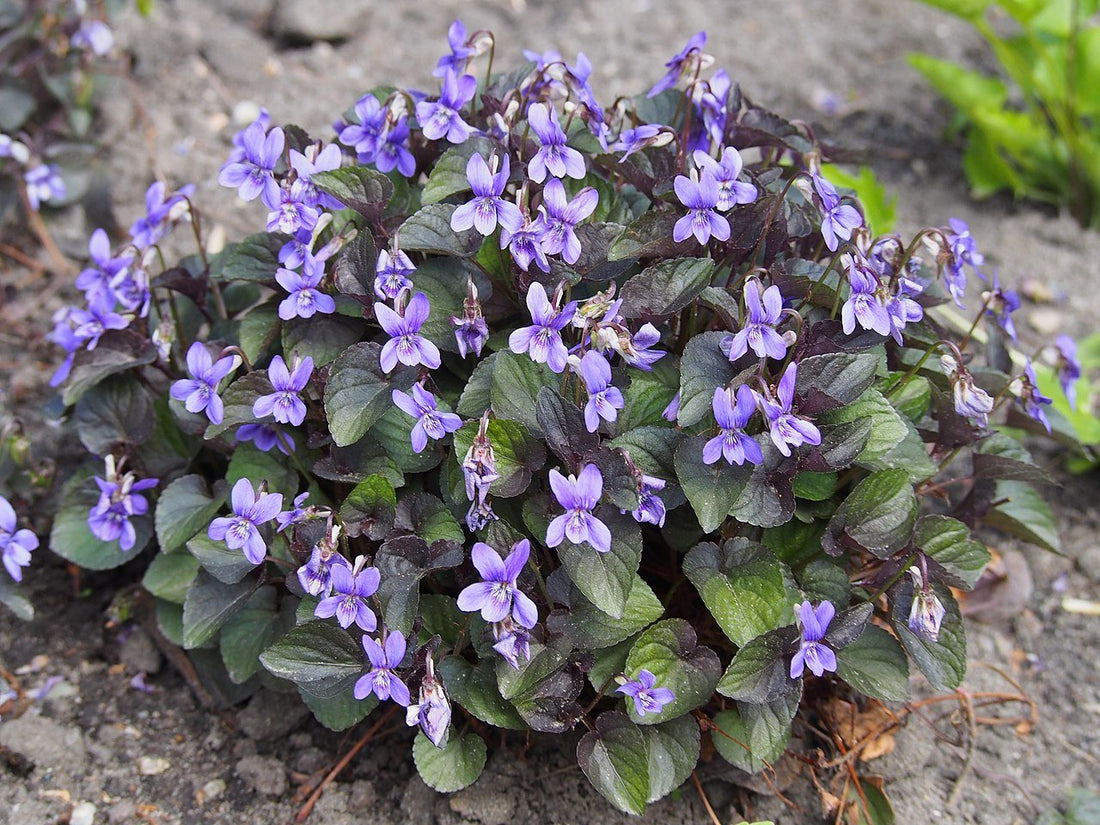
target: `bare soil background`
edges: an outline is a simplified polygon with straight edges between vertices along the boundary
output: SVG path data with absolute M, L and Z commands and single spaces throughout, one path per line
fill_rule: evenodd
M 662 73 L 662 65 L 698 29 L 709 31 L 708 49 L 753 100 L 790 117 L 813 121 L 838 142 L 859 149 L 897 199 L 901 232 L 963 216 L 1004 283 L 1035 279 L 1048 285 L 1054 303 L 1025 308 L 1026 337 L 1037 343 L 1060 331 L 1088 335 L 1100 310 L 1100 235 L 1082 232 L 1068 217 L 1003 199 L 977 204 L 967 198 L 957 146 L 944 141 L 951 114 L 905 63 L 905 53 L 918 50 L 980 66 L 988 60 L 979 40 L 959 21 L 906 0 L 683 0 L 674 5 L 650 0 L 561 0 L 555 3 L 349 0 L 159 0 L 148 20 L 128 11 L 114 21 L 118 42 L 131 64 L 103 94 L 103 147 L 90 170 L 111 190 L 118 222 L 125 226 L 139 215 L 145 188 L 157 176 L 174 185 L 194 182 L 206 229 L 233 239 L 262 227 L 263 213 L 214 181 L 232 135 L 265 105 L 276 123 L 294 122 L 329 140 L 332 120 L 378 83 L 435 88 L 431 73 L 453 18 L 496 33 L 498 67 L 517 64 L 524 48 L 588 54 L 602 101 L 646 90 Z M 62 564 L 42 550 L 26 579 L 39 614 L 29 625 L 0 612 L 0 663 L 29 691 L 50 683 L 53 688 L 23 716 L 0 721 L 0 818 L 12 825 L 91 825 L 289 822 L 297 806 L 291 797 L 302 780 L 328 768 L 356 737 L 330 733 L 309 719 L 295 698 L 260 692 L 241 710 L 207 711 L 142 631 L 107 626 L 113 576 L 86 576 L 78 599 Z M 1062 802 L 1069 787 L 1100 789 L 1100 669 L 1096 652 L 1100 619 L 1064 612 L 1062 597 L 1096 598 L 1100 581 L 1098 479 L 1064 477 L 1050 492 L 1063 530 L 1065 558 L 988 536 L 1008 560 L 1010 574 L 984 624 L 972 620 L 969 691 L 1016 691 L 990 665 L 1011 676 L 1039 705 L 1039 724 L 1029 731 L 982 725 L 956 799 L 947 803 L 963 769 L 965 751 L 937 738 L 932 726 L 949 702 L 909 721 L 891 753 L 859 766 L 862 773 L 884 776 L 899 822 L 1025 823 Z M 400 727 L 361 753 L 325 793 L 309 822 L 324 825 L 344 823 L 613 823 L 631 821 L 610 808 L 574 766 L 574 736 L 502 743 L 476 786 L 451 796 L 436 795 L 417 779 L 407 745 L 409 734 Z M 0 269 L 0 421 L 17 414 L 33 437 L 37 454 L 64 466 L 74 447 L 62 429 L 45 424 L 40 409 L 57 355 L 44 340 L 51 311 L 76 296 L 70 282 Z M 698 772 L 721 821 L 772 817 L 778 824 L 822 821 L 819 796 L 793 759 L 779 764 L 778 779 L 789 805 L 758 780 L 750 796 L 717 756 Z M 692 784 L 651 809 L 644 821 L 667 825 L 709 821 Z M 78 209 L 49 216 L 64 250 L 79 259 L 91 229 Z M 152 695 L 130 688 L 130 678 L 147 671 Z M 43 536 L 48 512 L 33 516 Z

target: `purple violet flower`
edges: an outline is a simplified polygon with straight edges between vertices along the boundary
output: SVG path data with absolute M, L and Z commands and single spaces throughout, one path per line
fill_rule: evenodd
M 372 693 L 381 701 L 392 699 L 396 704 L 407 707 L 411 701 L 410 691 L 406 685 L 394 672 L 400 665 L 405 656 L 407 646 L 405 637 L 400 631 L 394 630 L 383 634 L 384 642 L 382 643 L 366 635 L 362 636 L 362 644 L 372 668 L 368 673 L 358 679 L 354 687 L 354 695 L 357 700 L 364 700 Z
M 242 443 L 251 442 L 262 452 L 267 452 L 276 446 L 285 455 L 289 456 L 296 446 L 293 437 L 276 424 L 268 422 L 241 425 L 237 430 L 235 435 L 238 442 Z
M 314 615 L 320 619 L 335 617 L 342 628 L 347 629 L 353 623 L 366 632 L 373 632 L 377 626 L 377 620 L 374 613 L 368 606 L 366 600 L 378 590 L 381 575 L 376 567 L 367 567 L 357 572 L 350 568 L 336 564 L 329 569 L 331 593 L 320 601 L 316 607 Z
M 218 384 L 241 364 L 239 356 L 231 355 L 220 358 L 215 362 L 204 344 L 196 340 L 190 347 L 186 356 L 186 363 L 191 379 L 181 379 L 174 382 L 170 389 L 170 395 L 174 400 L 183 401 L 188 412 L 195 413 L 205 412 L 211 424 L 220 424 L 223 418 L 224 406 L 217 390 Z
M 312 247 L 314 240 L 312 230 L 299 229 L 280 249 L 278 256 L 279 264 L 288 269 L 296 269 L 302 266 L 305 261 L 312 256 Z
M 887 304 L 892 336 L 899 345 L 903 344 L 902 332 L 907 324 L 919 321 L 924 317 L 923 307 L 911 297 L 921 294 L 923 290 L 922 285 L 908 278 L 902 276 L 897 279 L 895 286 L 896 292 Z
M 468 45 L 467 29 L 460 19 L 456 19 L 448 29 L 448 44 L 452 53 L 440 57 L 432 74 L 437 77 L 443 77 L 448 70 L 454 73 L 463 72 L 470 58 L 476 55 L 476 50 Z
M 817 196 L 818 206 L 822 215 L 821 232 L 828 250 L 835 252 L 841 240 L 850 241 L 853 230 L 863 226 L 863 218 L 857 209 L 849 204 L 843 203 L 834 186 L 819 174 L 813 174 L 812 184 Z
M 420 330 L 430 314 L 429 300 L 424 293 L 418 292 L 411 298 L 401 314 L 382 303 L 376 302 L 374 308 L 376 318 L 390 338 L 383 346 L 380 356 L 380 365 L 385 374 L 393 371 L 399 362 L 407 366 L 423 365 L 431 370 L 440 367 L 440 354 L 434 343 L 420 335 Z
M 672 133 L 660 124 L 644 124 L 634 128 L 627 129 L 621 132 L 617 141 L 609 147 L 609 151 L 620 151 L 624 152 L 617 162 L 622 163 L 631 155 L 649 146 L 663 146 L 672 140 Z
M 24 172 L 24 179 L 28 202 L 32 210 L 39 211 L 42 202 L 59 199 L 65 197 L 67 193 L 67 187 L 60 175 L 57 165 L 40 164 Z
M 516 624 L 508 615 L 502 620 L 491 625 L 495 641 L 492 648 L 503 657 L 513 669 L 520 670 L 520 660 L 526 662 L 530 660 L 530 634 L 527 629 Z
M 376 275 L 374 285 L 375 294 L 382 300 L 395 300 L 402 291 L 407 289 L 412 290 L 413 284 L 409 277 L 417 270 L 408 255 L 396 247 L 392 256 L 387 249 L 379 249 L 376 267 Z
M 400 390 L 394 389 L 391 395 L 393 403 L 404 412 L 417 420 L 410 433 L 412 448 L 418 454 L 425 449 L 429 438 L 439 440 L 461 428 L 463 423 L 461 418 L 456 414 L 438 411 L 436 398 L 418 383 L 412 385 L 412 396 Z
M 522 227 L 523 219 L 520 210 L 515 204 L 501 197 L 508 182 L 510 167 L 508 155 L 503 155 L 501 169 L 494 173 L 480 154 L 474 154 L 469 159 L 466 170 L 467 179 L 474 196 L 473 200 L 459 206 L 452 214 L 450 222 L 451 228 L 457 232 L 475 228 L 483 236 L 491 235 L 499 223 L 502 228 L 514 233 Z M 493 156 L 494 169 L 497 156 Z
M 1017 400 L 1023 408 L 1025 413 L 1043 425 L 1047 432 L 1051 434 L 1051 424 L 1043 408 L 1052 404 L 1052 399 L 1042 394 L 1039 390 L 1037 384 L 1038 383 L 1031 360 L 1027 359 L 1024 372 L 1017 382 L 1013 382 L 1013 388 L 1017 390 Z
M 516 623 L 525 628 L 534 627 L 538 620 L 537 609 L 533 601 L 519 589 L 517 582 L 530 555 L 530 541 L 522 539 L 513 545 L 507 557 L 503 561 L 495 549 L 483 542 L 474 543 L 471 553 L 471 560 L 483 580 L 465 587 L 458 596 L 457 605 L 464 612 L 480 612 L 483 619 L 488 622 L 500 622 L 510 614 Z
M 797 362 L 792 361 L 784 371 L 777 388 L 778 402 L 769 394 L 758 397 L 768 424 L 773 443 L 784 456 L 791 456 L 790 448 L 807 444 L 815 446 L 821 444 L 821 434 L 817 427 L 806 419 L 792 413 L 792 405 L 797 375 Z
M 374 162 L 384 140 L 383 132 L 386 119 L 386 111 L 374 95 L 366 94 L 357 101 L 354 111 L 360 122 L 356 124 L 347 124 L 340 128 L 338 138 L 339 142 L 354 149 L 357 154 L 357 160 L 363 164 Z
M 611 385 L 611 369 L 606 359 L 597 352 L 589 349 L 580 360 L 579 370 L 587 388 L 588 398 L 584 412 L 586 426 L 589 432 L 597 432 L 600 419 L 610 422 L 616 421 L 618 411 L 623 409 L 624 401 L 621 390 Z
M 711 173 L 718 184 L 718 198 L 716 206 L 719 211 L 727 211 L 735 205 L 752 203 L 758 197 L 758 189 L 752 184 L 737 180 L 743 166 L 743 161 L 737 149 L 733 147 L 725 147 L 722 152 L 721 161 L 717 161 L 704 151 L 695 151 L 693 155 L 695 162 L 700 169 Z
M 678 390 L 662 413 L 662 417 L 668 422 L 675 423 L 678 418 L 681 394 Z
M 637 523 L 649 523 L 659 527 L 663 526 L 666 516 L 666 508 L 662 499 L 656 494 L 665 488 L 666 480 L 640 473 L 638 480 L 638 488 L 639 506 L 630 513 Z M 628 512 L 621 509 L 622 514 Z
M 652 98 L 666 90 L 674 87 L 685 73 L 690 70 L 693 63 L 698 61 L 707 38 L 705 31 L 700 31 L 691 37 L 682 50 L 666 63 L 667 72 L 647 93 L 647 98 Z
M 325 276 L 324 263 L 309 255 L 305 260 L 302 273 L 290 269 L 280 268 L 276 271 L 276 280 L 289 294 L 279 304 L 279 317 L 285 321 L 297 317 L 310 319 L 315 313 L 332 314 L 335 310 L 335 301 L 333 297 L 317 289 Z
M 720 346 L 732 363 L 744 355 L 751 348 L 758 358 L 770 357 L 779 361 L 785 357 L 788 345 L 775 328 L 781 317 L 783 306 L 783 298 L 778 285 L 772 285 L 763 291 L 759 281 L 754 278 L 745 283 L 744 292 L 747 317 L 741 329 L 735 334 L 722 339 Z
M 263 418 L 271 414 L 276 422 L 299 426 L 304 420 L 307 409 L 300 395 L 308 383 L 313 372 L 313 359 L 308 355 L 304 360 L 295 356 L 293 370 L 290 371 L 281 355 L 275 355 L 268 367 L 268 377 L 275 392 L 259 397 L 253 404 L 253 414 L 258 418 Z
M 688 214 L 680 218 L 674 226 L 673 238 L 678 244 L 694 234 L 700 244 L 706 245 L 712 236 L 718 240 L 725 241 L 729 239 L 731 230 L 728 220 L 715 212 L 719 197 L 719 186 L 712 173 L 704 169 L 698 178 L 693 171 L 691 178 L 679 174 L 674 181 L 674 189 L 681 203 L 690 210 Z
M 312 176 L 318 173 L 336 170 L 341 167 L 343 155 L 337 144 L 330 144 L 322 149 L 316 144 L 307 147 L 305 154 L 291 148 L 289 154 L 290 166 L 297 176 L 294 187 L 298 187 L 296 198 L 308 206 L 337 210 L 344 208 L 344 204 L 332 196 L 317 189 L 312 180 Z
M 418 703 L 407 706 L 406 721 L 407 726 L 419 726 L 426 737 L 437 747 L 441 746 L 451 720 L 451 707 L 442 683 L 436 678 L 434 660 L 429 656 L 426 661 L 427 671 L 421 683 Z
M 941 365 L 952 385 L 955 411 L 960 415 L 967 418 L 979 429 L 988 427 L 988 417 L 994 408 L 994 399 L 983 389 L 975 385 L 973 377 L 969 371 L 952 357 L 947 355 L 940 357 Z
M 328 596 L 331 590 L 331 570 L 338 566 L 351 570 L 351 565 L 344 556 L 331 549 L 318 544 L 313 549 L 308 562 L 297 570 L 297 577 L 303 589 L 311 596 Z M 284 527 L 280 524 L 280 531 Z
M 544 214 L 540 212 L 533 221 L 529 215 L 522 213 L 522 223 L 519 229 L 513 232 L 502 226 L 500 241 L 501 250 L 508 247 L 514 261 L 524 272 L 528 271 L 533 260 L 542 272 L 550 273 L 550 265 L 541 244 L 547 229 Z
M 712 410 L 721 432 L 706 442 L 703 449 L 703 462 L 708 465 L 715 464 L 722 456 L 730 464 L 743 465 L 746 460 L 751 464 L 758 465 L 764 461 L 760 444 L 743 430 L 756 411 L 756 396 L 747 384 L 737 388 L 736 395 L 728 388 L 720 387 L 715 389 L 712 404 Z
M 441 94 L 438 101 L 421 101 L 416 104 L 416 114 L 424 136 L 431 140 L 438 140 L 445 137 L 451 143 L 462 144 L 476 131 L 463 120 L 459 112 L 473 97 L 477 88 L 477 81 L 472 75 L 464 74 L 459 77 L 452 68 L 446 68 L 442 77 Z
M 407 118 L 403 116 L 397 119 L 390 128 L 386 129 L 382 134 L 375 159 L 375 165 L 380 172 L 387 173 L 395 169 L 405 177 L 412 177 L 416 169 L 416 159 L 407 146 L 410 133 Z
M 717 145 L 722 145 L 725 135 L 725 129 L 728 117 L 728 99 L 732 84 L 730 76 L 723 68 L 713 73 L 709 81 L 699 84 L 700 93 L 697 101 L 698 111 L 701 112 L 703 124 L 711 142 Z
M 315 509 L 314 507 L 302 507 L 309 496 L 308 490 L 296 496 L 293 501 L 291 510 L 280 512 L 276 517 L 276 521 L 278 525 L 277 532 L 282 532 L 291 526 L 305 521 L 312 515 Z
M 70 38 L 71 45 L 89 50 L 95 55 L 100 57 L 106 55 L 114 45 L 114 34 L 104 21 L 91 19 L 82 21 L 79 29 Z
M 611 536 L 609 528 L 591 512 L 602 496 L 603 478 L 599 469 L 594 464 L 585 464 L 578 476 L 564 476 L 554 468 L 549 471 L 549 481 L 557 503 L 567 511 L 552 520 L 548 527 L 546 542 L 547 547 L 556 547 L 567 537 L 572 544 L 589 543 L 597 552 L 604 553 L 611 551 Z
M 581 244 L 574 231 L 576 225 L 593 213 L 598 203 L 598 193 L 592 186 L 584 187 L 571 201 L 567 200 L 564 184 L 558 179 L 554 178 L 547 182 L 543 190 L 543 206 L 546 223 L 546 230 L 541 242 L 543 252 L 548 255 L 561 253 L 564 260 L 570 264 L 576 263 L 581 254 Z
M 981 276 L 980 268 L 985 262 L 984 257 L 978 250 L 974 239 L 966 222 L 953 217 L 949 221 L 949 229 L 944 232 L 947 248 L 947 268 L 944 274 L 946 285 L 957 306 L 963 308 L 962 299 L 965 293 L 967 278 L 964 266 L 970 266 Z
M 490 336 L 487 324 L 483 316 L 477 289 L 472 279 L 468 277 L 467 294 L 463 301 L 463 317 L 451 316 L 451 322 L 455 329 L 455 336 L 460 356 L 465 359 L 469 352 L 473 351 L 476 357 L 480 357 L 484 345 Z
M 983 292 L 982 298 L 986 305 L 986 313 L 994 318 L 1014 342 L 1018 340 L 1011 314 L 1022 306 L 1018 293 L 1009 289 L 1004 289 L 1000 286 L 998 276 L 994 273 L 991 291 Z
M 1055 339 L 1055 345 L 1057 352 L 1057 371 L 1060 384 L 1072 409 L 1076 409 L 1076 382 L 1080 378 L 1082 370 L 1077 354 L 1077 344 L 1069 335 L 1061 334 Z
M 914 592 L 908 619 L 908 628 L 917 636 L 931 642 L 938 642 L 941 625 L 946 613 L 945 607 L 930 585 L 924 578 L 918 566 L 911 566 L 908 571 L 913 580 Z
M 30 565 L 32 551 L 39 547 L 39 540 L 33 532 L 27 529 L 17 529 L 16 513 L 7 498 L 0 496 L 0 557 L 4 566 L 11 578 L 17 582 L 22 581 L 22 568 Z
M 144 515 L 148 512 L 149 502 L 139 493 L 158 484 L 158 479 L 153 478 L 137 480 L 131 471 L 119 478 L 116 473 L 113 455 L 106 459 L 106 478 L 93 477 L 100 490 L 100 498 L 90 511 L 88 519 L 88 527 L 93 536 L 104 542 L 118 541 L 123 552 L 132 549 L 136 541 L 136 531 L 130 521 L 131 517 Z
M 134 262 L 134 254 L 125 254 L 112 258 L 110 242 L 105 230 L 98 228 L 93 233 L 89 242 L 89 255 L 94 265 L 83 270 L 78 276 L 75 283 L 76 287 L 84 292 L 89 301 L 100 303 L 114 299 L 111 285 L 120 275 L 124 275 Z
M 528 122 L 538 138 L 541 146 L 528 164 L 527 176 L 536 183 L 542 183 L 548 175 L 558 178 L 567 176 L 578 180 L 584 178 L 586 171 L 584 159 L 580 152 L 566 145 L 567 137 L 559 123 L 556 113 L 553 108 L 543 103 L 535 103 L 529 107 L 527 114 Z
M 843 330 L 846 335 L 854 334 L 857 324 L 862 328 L 873 331 L 883 336 L 890 335 L 893 329 L 890 312 L 879 296 L 880 284 L 877 277 L 861 256 L 854 254 L 845 254 L 845 259 L 850 289 L 850 295 L 843 305 L 841 314 Z
M 268 232 L 292 235 L 301 230 L 313 230 L 317 225 L 319 214 L 318 209 L 306 202 L 306 186 L 300 181 L 296 181 L 288 188 L 280 188 L 276 205 L 272 207 L 267 219 L 266 228 Z
M 462 462 L 462 469 L 467 497 L 471 504 L 467 517 L 467 524 L 472 532 L 484 526 L 487 521 L 495 519 L 488 501 L 491 484 L 500 478 L 497 468 L 493 446 L 487 432 L 489 420 L 488 411 L 480 419 L 478 430 Z
M 815 610 L 809 601 L 804 601 L 796 609 L 798 623 L 801 629 L 802 638 L 799 650 L 793 656 L 790 667 L 790 678 L 795 679 L 801 678 L 807 665 L 813 674 L 819 677 L 827 671 L 835 672 L 837 668 L 835 652 L 822 642 L 835 613 L 835 608 L 831 602 L 823 600 Z
M 135 221 L 130 228 L 130 234 L 135 245 L 142 250 L 155 244 L 166 235 L 171 227 L 172 222 L 188 212 L 189 208 L 188 201 L 195 191 L 195 186 L 190 184 L 168 194 L 165 182 L 157 181 L 149 186 L 145 194 L 146 216 Z
M 239 197 L 246 201 L 251 201 L 260 196 L 264 204 L 273 211 L 280 208 L 280 188 L 274 178 L 274 170 L 282 156 L 285 143 L 283 130 L 277 127 L 266 133 L 263 125 L 257 122 L 246 128 L 241 135 L 241 148 L 243 155 L 240 160 L 231 160 L 222 166 L 217 181 L 224 186 L 237 188 Z
M 644 668 L 639 671 L 637 678 L 626 682 L 616 689 L 616 691 L 632 698 L 637 716 L 644 716 L 648 713 L 660 713 L 664 706 L 675 700 L 675 694 L 669 688 L 655 688 L 656 680 L 655 674 Z
M 558 313 L 548 298 L 544 288 L 539 282 L 533 282 L 527 294 L 526 303 L 534 323 L 530 326 L 520 328 L 512 332 L 509 338 L 509 349 L 516 354 L 527 352 L 534 362 L 547 364 L 553 372 L 561 374 L 567 366 L 568 351 L 561 339 L 561 331 L 571 320 L 576 310 L 577 302 L 571 301 Z
M 257 527 L 262 524 L 275 519 L 282 508 L 283 495 L 256 491 L 248 479 L 240 478 L 231 490 L 231 504 L 234 516 L 215 518 L 208 527 L 208 537 L 215 541 L 224 541 L 230 549 L 243 549 L 245 557 L 254 565 L 262 563 L 267 553 L 267 546 Z

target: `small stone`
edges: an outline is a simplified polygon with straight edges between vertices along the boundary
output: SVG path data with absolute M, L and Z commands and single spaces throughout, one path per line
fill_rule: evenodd
M 69 825 L 93 825 L 97 809 L 96 805 L 90 802 L 81 802 L 73 808 L 69 820 Z
M 56 770 L 74 773 L 80 770 L 86 762 L 87 754 L 82 734 L 77 728 L 60 725 L 54 721 L 30 714 L 26 714 L 18 718 L 7 720 L 0 726 L 0 746 L 20 755 L 41 770 Z
M 307 4 L 290 0 L 280 0 L 275 9 L 272 24 L 273 33 L 278 37 L 295 42 L 336 41 L 346 40 L 363 30 L 368 10 L 363 3 L 349 3 L 344 0 L 314 0 Z
M 286 792 L 287 784 L 285 769 L 283 765 L 279 760 L 272 757 L 253 755 L 244 758 L 238 761 L 235 767 L 236 773 L 248 786 L 258 793 L 269 796 L 280 796 Z
M 137 764 L 139 773 L 144 776 L 153 776 L 163 774 L 172 766 L 168 759 L 161 757 L 151 757 L 143 756 L 138 759 Z
M 514 794 L 489 787 L 474 785 L 451 796 L 448 801 L 451 810 L 459 814 L 465 819 L 479 822 L 483 825 L 507 825 L 513 821 L 516 805 L 516 799 Z
M 1066 317 L 1064 313 L 1051 307 L 1036 307 L 1031 310 L 1027 317 L 1029 325 L 1037 332 L 1050 338 L 1066 328 Z
M 364 810 L 374 805 L 377 799 L 377 792 L 373 784 L 367 780 L 358 780 L 353 783 L 351 789 L 349 803 L 349 810 L 353 811 Z
M 122 825 L 129 822 L 135 817 L 137 810 L 136 803 L 130 800 L 122 800 L 111 807 L 108 812 L 108 822 L 112 825 Z
M 284 738 L 304 721 L 309 714 L 307 706 L 302 702 L 297 694 L 284 694 L 266 690 L 255 695 L 237 717 L 238 726 L 250 738 L 260 742 Z
M 222 796 L 226 790 L 227 786 L 226 782 L 221 779 L 215 779 L 207 782 L 196 792 L 196 801 L 200 806 L 208 802 L 212 802 Z
M 1077 563 L 1083 573 L 1087 576 L 1094 582 L 1100 582 L 1100 546 L 1092 546 L 1082 551 L 1077 558 Z
M 152 674 L 159 672 L 161 665 L 161 654 L 150 637 L 140 628 L 134 627 L 121 646 L 120 655 L 120 661 L 125 665 L 127 670 L 133 673 L 141 672 Z
M 234 105 L 231 117 L 233 123 L 236 127 L 241 128 L 248 126 L 258 118 L 262 108 L 256 103 L 250 100 L 243 100 Z
M 318 748 L 310 746 L 297 752 L 294 757 L 293 768 L 297 771 L 306 774 L 311 774 L 325 766 L 328 760 L 328 754 L 324 751 Z

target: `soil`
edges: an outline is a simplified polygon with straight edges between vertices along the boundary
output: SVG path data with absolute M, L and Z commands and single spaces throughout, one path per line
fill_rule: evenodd
M 1025 337 L 1039 342 L 1057 331 L 1088 335 L 1100 310 L 1100 235 L 1084 232 L 1067 216 L 1003 199 L 969 201 L 955 143 L 945 136 L 951 114 L 904 61 L 914 49 L 977 66 L 989 61 L 979 39 L 960 21 L 907 0 L 680 0 L 674 11 L 658 0 L 410 3 L 373 0 L 160 0 L 148 20 L 127 9 L 114 21 L 119 47 L 131 62 L 103 94 L 102 150 L 91 165 L 98 184 L 108 186 L 122 226 L 137 218 L 146 185 L 159 176 L 176 185 L 193 181 L 207 230 L 231 238 L 259 229 L 263 215 L 214 181 L 232 134 L 265 105 L 276 122 L 294 122 L 327 139 L 332 120 L 366 90 L 381 83 L 427 87 L 453 17 L 496 33 L 498 66 L 518 62 L 522 47 L 590 56 L 602 100 L 645 90 L 691 33 L 706 28 L 709 50 L 753 100 L 788 116 L 815 122 L 821 132 L 858 149 L 898 201 L 898 229 L 904 233 L 963 216 L 1004 283 L 1033 279 L 1048 286 L 1053 302 L 1023 310 Z M 106 611 L 118 578 L 86 575 L 75 598 L 67 569 L 43 550 L 26 578 L 38 615 L 28 624 L 0 611 L 0 664 L 26 692 L 49 688 L 23 715 L 0 721 L 0 817 L 11 825 L 289 822 L 300 804 L 294 792 L 328 770 L 359 736 L 326 732 L 283 695 L 263 691 L 241 708 L 209 711 L 139 627 L 112 624 Z M 989 535 L 1009 571 L 986 622 L 971 621 L 968 694 L 1025 692 L 1036 704 L 1037 724 L 979 724 L 970 739 L 957 701 L 928 704 L 893 738 L 893 751 L 858 765 L 860 773 L 884 777 L 899 822 L 1025 823 L 1062 802 L 1071 787 L 1100 788 L 1100 665 L 1095 654 L 1100 618 L 1064 610 L 1064 598 L 1094 599 L 1100 582 L 1099 481 L 1060 475 L 1061 486 L 1051 489 L 1067 555 L 1060 557 Z M 311 823 L 625 823 L 588 784 L 572 760 L 576 737 L 500 742 L 476 786 L 446 797 L 423 786 L 409 758 L 408 733 L 400 721 L 359 754 L 322 795 Z M 0 418 L 21 417 L 39 458 L 63 466 L 74 445 L 40 410 L 51 393 L 43 384 L 57 358 L 44 338 L 50 312 L 74 296 L 71 280 L 17 269 L 0 272 L 4 289 L 0 313 Z M 736 777 L 716 756 L 698 770 L 702 786 L 722 823 L 756 818 L 791 824 L 823 821 L 821 796 L 795 760 L 781 761 L 773 786 Z M 708 821 L 700 793 L 690 784 L 649 810 L 645 821 L 667 825 Z M 80 258 L 92 227 L 72 208 L 50 215 L 51 228 L 66 251 Z M 977 715 L 1027 716 L 1027 706 L 1009 703 Z M 130 680 L 141 671 L 152 693 L 134 689 Z M 32 517 L 41 534 L 49 519 L 44 511 Z

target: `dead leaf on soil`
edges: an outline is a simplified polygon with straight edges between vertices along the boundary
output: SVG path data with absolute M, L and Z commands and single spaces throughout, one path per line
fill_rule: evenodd
M 895 715 L 881 703 L 872 702 L 862 707 L 834 696 L 823 708 L 823 715 L 827 721 L 830 729 L 840 736 L 845 748 L 850 749 L 869 739 L 863 746 L 859 755 L 860 761 L 869 761 L 891 753 L 897 745 L 891 731 L 896 721 Z

